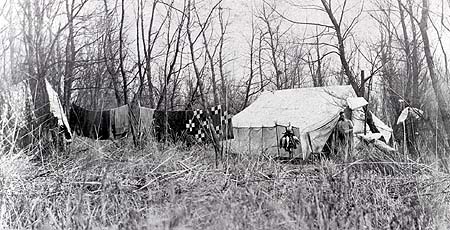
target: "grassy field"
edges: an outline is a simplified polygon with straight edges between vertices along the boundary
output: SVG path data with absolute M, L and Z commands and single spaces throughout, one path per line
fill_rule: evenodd
M 393 157 L 382 157 L 369 147 L 357 150 L 350 165 L 344 164 L 338 159 L 309 162 L 283 163 L 264 156 L 249 156 L 243 153 L 227 154 L 217 169 L 214 162 L 214 152 L 210 146 L 196 146 L 188 149 L 182 146 L 167 146 L 163 149 L 152 142 L 142 149 L 137 149 L 126 143 L 118 143 L 121 147 L 108 142 L 99 142 L 78 138 L 65 153 L 55 152 L 41 160 L 31 150 L 12 153 L 5 150 L 1 156 L 0 181 L 1 194 L 0 229 L 450 229 L 450 207 L 449 203 L 450 175 L 438 171 L 432 163 L 420 164 Z

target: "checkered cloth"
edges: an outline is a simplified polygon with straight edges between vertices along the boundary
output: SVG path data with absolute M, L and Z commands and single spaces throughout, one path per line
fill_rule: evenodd
M 233 132 L 231 120 L 231 116 L 227 112 L 223 110 L 221 105 L 210 107 L 209 111 L 214 129 L 219 138 L 224 139 L 233 139 Z M 193 135 L 195 139 L 201 142 L 206 140 L 207 136 L 205 131 L 208 130 L 208 124 L 207 117 L 206 113 L 202 110 L 195 110 L 192 119 L 189 119 L 186 125 L 187 133 Z M 228 135 L 223 135 L 226 133 Z
M 206 135 L 205 131 L 207 128 L 207 122 L 206 115 L 203 110 L 198 110 L 198 109 L 194 111 L 193 116 L 191 119 L 189 119 L 187 124 L 186 125 L 187 133 L 194 136 L 194 138 L 198 141 L 203 142 L 201 141 L 206 141 Z
M 218 105 L 210 108 L 210 112 L 213 125 L 218 136 L 223 139 L 233 139 L 233 132 L 231 116 L 226 110 L 222 109 L 222 105 Z

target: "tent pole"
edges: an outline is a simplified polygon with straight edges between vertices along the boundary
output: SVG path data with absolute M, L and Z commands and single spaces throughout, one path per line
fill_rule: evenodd
M 277 127 L 278 127 L 277 123 L 275 121 L 275 129 L 277 141 L 276 143 L 278 155 L 278 159 L 280 157 L 279 142 L 278 131 Z

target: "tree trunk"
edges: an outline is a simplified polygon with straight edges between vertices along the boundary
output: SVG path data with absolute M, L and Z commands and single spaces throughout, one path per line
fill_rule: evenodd
M 222 12 L 222 8 L 220 6 L 219 8 L 219 19 L 221 31 L 221 36 L 219 42 L 219 72 L 221 79 L 222 98 L 222 102 L 225 106 L 225 108 L 228 108 L 227 91 L 227 85 L 224 74 L 223 69 L 224 64 L 223 63 L 223 52 L 224 38 L 226 30 L 226 24 L 224 24 Z
M 443 92 L 440 85 L 441 84 L 435 71 L 435 67 L 430 47 L 429 36 L 428 38 L 427 27 L 428 13 L 429 9 L 427 0 L 422 0 L 422 16 L 419 27 L 421 32 L 426 60 L 433 89 L 435 93 L 437 100 L 438 106 L 438 110 L 441 116 L 444 126 L 445 131 L 447 136 L 446 138 L 448 146 L 450 146 L 450 113 L 448 110 L 449 108 Z
M 321 87 L 324 86 L 324 82 L 322 74 L 322 59 L 320 55 L 319 37 L 317 34 L 316 41 L 316 49 L 317 65 L 316 78 L 317 86 Z M 317 33 L 317 27 L 316 29 L 316 35 Z
M 155 38 L 152 42 L 152 31 L 154 19 L 155 12 L 156 8 L 157 0 L 155 0 L 152 6 L 152 10 L 148 32 L 148 41 L 146 55 L 146 71 L 147 81 L 149 93 L 149 100 L 150 106 L 151 108 L 155 108 L 154 90 L 152 75 L 151 66 L 152 56 L 151 58 L 153 48 L 157 37 L 158 36 L 160 31 L 161 31 L 161 26 L 159 29 L 156 33 Z M 144 41 L 144 45 L 145 47 L 145 43 Z M 143 15 L 142 13 L 141 16 Z
M 367 79 L 362 78 L 359 85 L 352 71 L 346 58 L 346 54 L 345 50 L 344 39 L 341 32 L 340 23 L 336 19 L 331 8 L 328 4 L 326 0 L 321 0 L 322 4 L 332 23 L 335 31 L 338 42 L 338 51 L 340 60 L 344 71 L 347 76 L 348 80 L 358 97 L 365 97 L 364 88 L 364 83 Z M 379 133 L 379 131 L 375 125 L 372 118 L 372 114 L 367 111 L 367 107 L 364 107 L 365 112 L 367 115 L 367 123 L 369 126 L 372 133 Z
M 108 5 L 107 0 L 104 0 L 105 14 L 107 25 L 105 39 L 104 43 L 103 52 L 106 68 L 108 72 L 112 79 L 112 83 L 117 104 L 120 105 L 122 104 L 122 100 L 120 94 L 119 86 L 118 71 L 116 68 L 115 63 L 115 56 L 113 51 L 112 36 L 113 31 L 112 30 L 112 19 L 111 14 L 108 8 Z
M 417 33 L 415 24 L 412 15 L 410 15 L 411 27 L 413 37 L 412 38 L 412 50 L 411 61 L 412 87 L 412 91 L 410 97 L 410 102 L 412 106 L 417 108 L 420 107 L 419 102 L 420 104 L 419 83 L 419 79 L 420 69 L 419 64 L 420 60 L 418 52 L 419 40 L 417 36 Z M 411 2 L 409 6 L 410 12 L 414 12 L 412 11 L 413 9 L 412 4 Z
M 123 38 L 123 33 L 124 19 L 125 9 L 124 11 L 125 5 L 124 7 L 125 0 L 122 0 L 121 5 L 121 19 L 120 23 L 119 40 L 119 58 L 120 58 L 119 62 L 123 83 L 123 88 L 124 104 L 128 104 L 128 84 L 125 70 L 124 65 L 124 59 L 123 48 L 124 50 L 123 43 L 124 43 Z
M 404 12 L 403 5 L 400 0 L 398 0 L 398 3 L 400 15 L 400 21 L 402 26 L 403 34 L 403 44 L 405 53 L 406 61 L 406 87 L 403 88 L 404 93 L 403 97 L 409 102 L 404 102 L 414 104 L 414 99 L 416 95 L 417 90 L 413 90 L 411 93 L 413 79 L 416 79 L 417 83 L 417 69 L 417 62 L 416 33 L 413 19 L 411 22 L 411 27 L 413 34 L 413 38 L 411 43 L 413 47 L 414 53 L 411 52 L 410 43 L 408 36 L 408 31 L 406 25 Z M 415 131 L 412 128 L 411 122 L 407 122 L 404 126 L 403 132 L 406 137 L 406 143 L 402 144 L 407 146 L 408 153 L 415 158 L 416 154 L 414 140 L 414 135 Z
M 204 41 L 204 45 L 206 53 L 208 59 L 210 64 L 211 78 L 212 87 L 213 91 L 214 105 L 218 105 L 219 103 L 219 101 L 217 91 L 216 76 L 214 64 L 214 58 L 209 49 L 208 42 L 205 33 L 204 29 L 202 32 L 202 36 Z
M 262 46 L 263 34 L 261 31 L 259 39 L 258 54 L 258 65 L 260 80 L 260 91 L 263 92 L 264 90 L 264 79 L 262 67 Z
M 174 72 L 174 70 L 176 63 L 178 57 L 180 53 L 180 48 L 181 36 L 182 28 L 184 24 L 185 17 L 184 13 L 181 21 L 176 30 L 174 35 L 172 36 L 177 36 L 176 39 L 175 52 L 174 50 L 173 58 L 170 64 L 169 69 L 168 71 L 165 71 L 166 76 L 164 76 L 165 78 L 165 83 L 156 107 L 156 109 L 159 109 L 163 101 L 167 104 L 167 100 L 166 96 L 167 92 L 167 88 L 171 77 Z M 168 45 L 166 56 L 166 66 L 168 62 L 168 60 L 167 62 L 170 52 L 170 44 L 169 43 Z M 173 39 L 170 39 L 168 33 L 168 38 L 167 39 L 168 43 Z M 171 30 L 169 28 L 167 33 Z
M 140 33 L 139 26 L 140 14 L 143 14 L 141 8 L 141 4 L 140 0 L 137 0 L 137 8 L 136 27 L 136 43 L 137 59 L 137 64 L 139 79 L 139 84 L 138 91 L 133 99 L 137 99 L 140 103 L 142 97 L 142 93 L 144 86 L 144 81 L 145 81 L 142 69 L 141 57 L 140 48 Z M 141 23 L 143 24 L 143 20 Z
M 255 35 L 253 21 L 252 22 L 252 33 L 250 45 L 250 65 L 249 69 L 250 73 L 249 74 L 249 78 L 246 86 L 246 90 L 244 102 L 242 108 L 243 109 L 245 109 L 247 106 L 249 99 L 250 92 L 251 88 L 251 86 L 254 74 L 253 62 L 255 61 L 253 60 L 254 54 L 254 43 Z
M 74 33 L 73 21 L 73 17 L 74 1 L 71 2 L 69 7 L 69 0 L 66 0 L 67 20 L 68 18 L 69 27 L 68 25 L 69 33 L 67 38 L 66 51 L 66 60 L 65 71 L 63 99 L 63 105 L 67 113 L 70 110 L 71 92 L 73 81 L 74 76 L 73 76 L 75 57 Z
M 349 64 L 346 58 L 346 55 L 344 43 L 344 39 L 341 33 L 341 30 L 340 25 L 334 16 L 332 9 L 331 9 L 326 0 L 321 0 L 325 10 L 329 17 L 332 23 L 335 30 L 338 42 L 338 48 L 339 56 L 342 66 L 343 69 L 350 83 L 357 95 L 361 97 L 364 96 L 363 92 L 360 88 L 353 73 L 350 68 Z

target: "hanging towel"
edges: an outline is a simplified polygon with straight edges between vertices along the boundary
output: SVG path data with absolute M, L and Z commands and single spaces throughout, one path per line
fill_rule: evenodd
M 72 140 L 72 134 L 69 123 L 60 101 L 58 95 L 51 85 L 48 81 L 49 80 L 45 79 L 46 90 L 48 95 L 49 101 L 50 112 L 57 120 L 59 126 L 63 128 L 65 137 L 68 141 Z
M 141 134 L 150 133 L 151 133 L 153 126 L 153 120 L 155 109 L 152 109 L 144 107 L 139 107 L 139 131 Z
M 79 134 L 83 136 L 95 139 L 105 140 L 110 138 L 111 127 L 110 120 L 110 110 L 104 111 L 93 111 L 85 109 L 73 103 L 70 112 L 70 126 Z
M 128 105 L 124 105 L 110 110 L 110 120 L 112 135 L 112 137 L 122 137 L 126 136 L 129 131 L 130 127 L 129 111 L 129 107 Z

